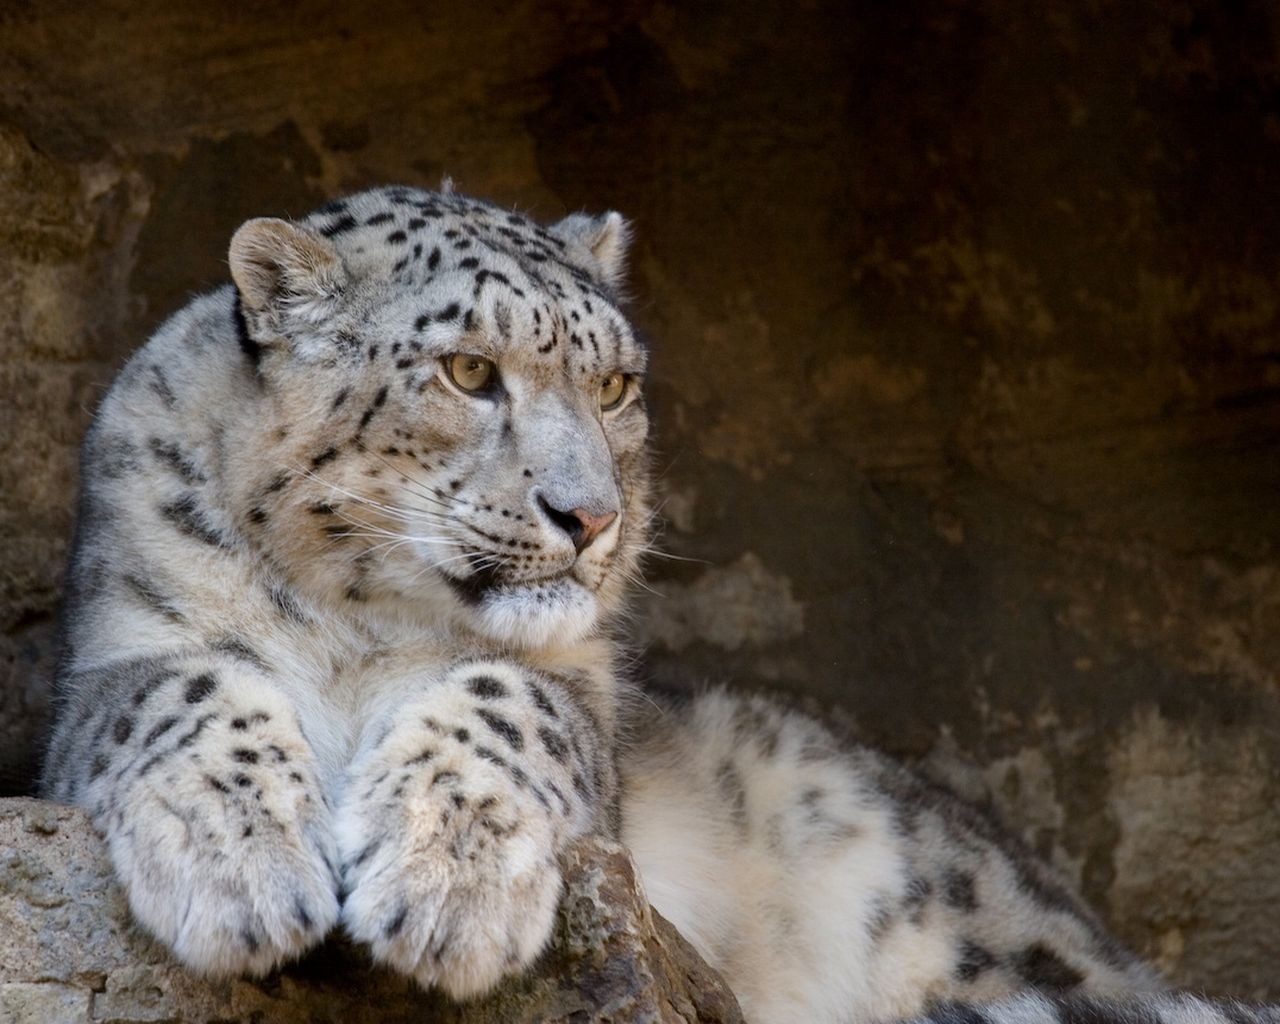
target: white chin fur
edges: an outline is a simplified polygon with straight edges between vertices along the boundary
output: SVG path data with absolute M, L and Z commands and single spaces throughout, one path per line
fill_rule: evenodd
M 486 595 L 482 602 L 470 610 L 476 629 L 495 640 L 522 647 L 539 647 L 554 643 L 565 643 L 578 640 L 590 631 L 596 622 L 599 610 L 596 597 L 577 583 L 567 580 L 559 580 L 550 584 L 495 590 Z

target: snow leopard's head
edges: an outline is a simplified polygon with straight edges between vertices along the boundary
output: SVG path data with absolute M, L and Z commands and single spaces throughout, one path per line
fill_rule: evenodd
M 571 640 L 588 634 L 617 603 L 643 548 L 649 515 L 645 445 L 648 421 L 640 390 L 647 359 L 616 299 L 629 230 L 619 214 L 575 215 L 545 229 L 514 213 L 457 194 L 388 187 L 334 202 L 297 223 L 261 218 L 244 224 L 231 241 L 230 262 L 243 320 L 243 338 L 271 404 L 274 427 L 263 454 L 276 475 L 264 472 L 256 501 L 274 506 L 259 524 L 268 547 L 289 564 L 306 563 L 344 601 L 387 602 L 449 616 L 491 639 L 523 646 Z

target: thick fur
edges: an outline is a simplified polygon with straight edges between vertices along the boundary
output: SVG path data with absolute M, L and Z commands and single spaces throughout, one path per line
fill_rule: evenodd
M 1102 1020 L 1125 1005 L 1088 999 L 1159 991 L 1156 976 L 1117 945 L 1049 872 L 979 814 L 871 752 L 839 743 L 817 722 L 764 701 L 711 692 L 684 706 L 638 715 L 619 673 L 611 629 L 644 547 L 650 513 L 642 379 L 647 359 L 616 299 L 630 233 L 619 215 L 575 215 L 551 227 L 452 193 L 388 187 L 335 202 L 300 222 L 250 220 L 231 241 L 232 285 L 192 301 L 129 362 L 103 403 L 84 448 L 81 513 L 69 577 L 56 728 L 46 760 L 45 793 L 86 806 L 104 834 L 136 917 L 194 970 L 212 974 L 262 973 L 314 946 L 338 922 L 384 963 L 460 997 L 479 993 L 533 961 L 547 940 L 560 890 L 557 856 L 571 839 L 595 831 L 621 835 L 634 852 L 651 900 L 727 978 L 752 1022 L 868 1022 L 933 1014 L 936 1021 Z M 447 371 L 454 353 L 489 359 L 498 369 L 490 387 L 469 393 Z M 1161 1019 L 1255 1020 L 1162 995 Z M 602 409 L 601 384 L 616 372 L 629 380 L 622 402 Z

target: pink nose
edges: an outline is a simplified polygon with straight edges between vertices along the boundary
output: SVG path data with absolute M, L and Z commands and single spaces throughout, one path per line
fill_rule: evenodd
M 585 548 L 616 519 L 617 513 L 612 511 L 599 515 L 595 515 L 582 508 L 577 508 L 568 513 L 580 523 L 580 530 L 577 535 L 573 537 L 575 548 L 579 553 Z
M 595 514 L 584 508 L 575 508 L 567 512 L 554 507 L 543 496 L 538 495 L 538 504 L 546 516 L 569 536 L 577 553 L 581 553 L 597 536 L 610 526 L 617 517 L 617 511 L 610 511 L 600 514 Z

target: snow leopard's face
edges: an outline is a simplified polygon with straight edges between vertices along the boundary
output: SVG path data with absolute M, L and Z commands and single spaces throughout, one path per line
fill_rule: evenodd
M 526 646 L 580 638 L 616 603 L 643 547 L 647 517 L 646 412 L 639 392 L 647 358 L 613 297 L 627 229 L 618 216 L 574 217 L 546 230 L 515 214 L 453 194 L 387 188 L 334 203 L 301 222 L 251 221 L 237 233 L 230 252 L 248 337 L 280 418 L 274 470 L 293 479 L 275 493 L 288 496 L 291 514 L 262 516 L 269 549 L 284 563 L 308 563 L 344 600 L 425 604 L 496 640 Z

